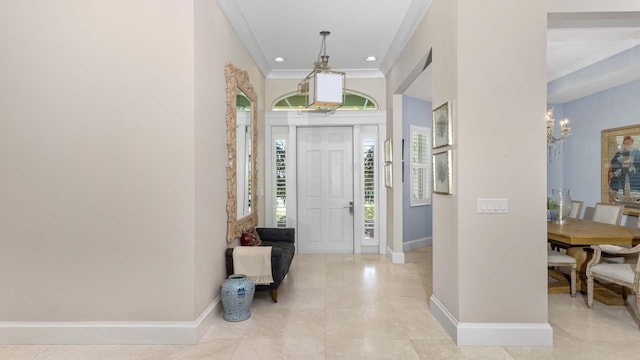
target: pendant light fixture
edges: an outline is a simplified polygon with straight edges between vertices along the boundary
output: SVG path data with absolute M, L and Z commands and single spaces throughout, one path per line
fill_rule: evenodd
M 306 109 L 319 112 L 333 112 L 344 104 L 344 91 L 345 73 L 332 71 L 329 65 L 329 57 L 326 53 L 326 37 L 331 33 L 328 31 L 320 31 L 322 38 L 321 48 L 316 61 L 312 72 L 303 80 L 298 84 L 298 93 L 305 96 L 305 103 Z

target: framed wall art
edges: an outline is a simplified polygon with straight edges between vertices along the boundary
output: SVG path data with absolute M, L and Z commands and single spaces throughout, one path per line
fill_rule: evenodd
M 624 214 L 640 215 L 640 125 L 624 127 L 604 130 L 601 133 L 601 203 L 620 204 L 625 206 Z
M 432 111 L 433 147 L 434 149 L 446 146 L 452 145 L 452 129 L 451 112 L 449 108 L 449 101 L 444 103 Z
M 452 164 L 452 150 L 448 150 L 444 152 L 433 154 L 433 192 L 438 194 L 451 195 Z
M 389 163 L 392 162 L 392 140 L 393 139 L 389 138 L 384 141 L 384 159 L 385 163 Z
M 384 174 L 385 186 L 388 188 L 392 188 L 393 183 L 392 180 L 392 164 L 390 163 L 386 163 L 384 169 Z

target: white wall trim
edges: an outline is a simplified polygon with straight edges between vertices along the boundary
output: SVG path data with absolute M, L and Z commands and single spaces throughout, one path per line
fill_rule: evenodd
M 388 245 L 386 248 L 386 255 L 390 260 L 393 264 L 405 264 L 405 257 L 404 252 L 393 252 L 391 248 Z
M 265 134 L 271 134 L 269 138 L 265 138 L 265 164 L 264 168 L 265 176 L 265 196 L 266 204 L 272 204 L 274 195 L 271 188 L 273 180 L 272 138 L 275 128 L 288 127 L 288 147 L 286 164 L 287 188 L 287 227 L 297 228 L 297 131 L 298 127 L 314 126 L 352 126 L 356 135 L 356 129 L 360 128 L 360 133 L 373 130 L 369 128 L 375 126 L 377 134 L 376 146 L 378 150 L 375 158 L 380 159 L 382 155 L 382 145 L 386 131 L 386 111 L 343 111 L 328 115 L 324 115 L 286 111 L 270 111 L 265 113 Z M 376 222 L 378 227 L 375 243 L 360 243 L 360 249 L 364 246 L 378 246 L 378 254 L 385 254 L 385 245 L 387 241 L 386 219 L 387 215 L 387 194 L 384 182 L 378 180 L 384 178 L 384 170 L 383 166 L 378 166 L 378 171 L 376 179 L 376 190 L 379 195 L 377 200 L 379 204 L 376 210 L 377 216 Z M 273 210 L 265 205 L 265 225 L 269 224 L 268 220 L 273 218 Z M 362 137 L 354 137 L 354 148 L 360 141 Z M 299 248 L 298 240 L 296 234 L 296 252 Z M 354 251 L 361 252 L 354 246 Z M 402 256 L 402 263 L 404 263 L 404 256 Z M 355 211 L 360 211 L 361 209 L 356 208 Z M 354 167 L 354 172 L 359 170 Z
M 405 252 L 422 248 L 430 246 L 432 246 L 432 237 L 424 237 L 426 238 L 421 238 L 409 241 L 403 243 L 403 251 Z
M 373 110 L 369 111 L 338 111 L 332 114 L 321 114 L 306 112 L 284 111 L 265 111 L 265 126 L 308 126 L 312 127 L 319 126 L 343 126 L 366 125 L 377 125 L 386 123 L 386 111 Z
M 92 321 L 84 322 L 61 321 L 49 322 L 0 321 L 0 344 L 4 345 L 15 344 L 76 344 L 80 345 L 97 344 L 147 344 L 151 345 L 164 344 L 196 344 L 214 322 L 216 316 L 222 312 L 219 295 L 212 302 L 195 321 L 146 322 L 110 321 L 96 322 Z
M 549 323 L 460 323 L 433 294 L 430 298 L 430 310 L 436 319 L 458 346 L 541 346 L 548 347 L 553 346 L 553 330 Z
M 364 161 L 362 151 L 361 125 L 353 125 L 352 141 L 353 183 L 353 245 L 354 253 L 358 254 L 362 253 L 362 242 L 364 239 L 364 231 L 360 230 L 364 228 L 364 184 L 363 175 Z
M 378 233 L 377 237 L 379 242 L 378 244 L 379 248 L 378 250 L 379 254 L 386 254 L 386 245 L 388 241 L 387 236 L 387 229 L 388 217 L 387 213 L 388 209 L 387 202 L 387 190 L 384 184 L 384 166 L 382 166 L 384 155 L 383 143 L 386 138 L 386 125 L 381 123 L 378 127 L 378 133 L 376 159 L 378 166 L 378 170 L 376 180 L 376 188 L 379 195 L 377 200 L 379 204 L 378 209 L 378 215 L 376 220 L 378 225 Z
M 273 192 L 273 182 L 274 184 L 273 175 L 274 170 L 272 166 L 267 167 L 267 164 L 273 163 L 273 157 L 274 153 L 273 146 L 274 141 L 272 131 L 272 127 L 265 127 L 265 133 L 263 161 L 265 165 L 264 170 L 264 183 L 263 187 L 264 191 L 264 201 L 266 201 L 264 208 L 265 217 L 263 221 L 266 227 L 275 227 L 276 225 L 274 220 L 275 216 L 272 204 L 275 202 Z
M 430 310 L 435 319 L 439 322 L 447 334 L 451 337 L 453 341 L 457 343 L 457 333 L 458 321 L 449 311 L 435 296 L 436 295 L 431 295 L 430 300 Z

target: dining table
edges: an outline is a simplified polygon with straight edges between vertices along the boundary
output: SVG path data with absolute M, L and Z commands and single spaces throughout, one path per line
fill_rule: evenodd
M 577 266 L 576 289 L 586 293 L 586 267 L 593 254 L 590 245 L 596 245 L 609 244 L 627 246 L 635 245 L 640 243 L 640 228 L 608 224 L 585 219 L 572 219 L 562 224 L 547 222 L 548 241 L 553 248 L 561 248 L 566 249 L 566 253 L 576 259 Z M 618 293 L 619 289 L 602 286 L 596 286 L 593 298 L 607 305 L 623 305 L 624 301 Z M 570 291 L 569 283 L 564 274 L 557 271 L 550 271 L 549 275 L 560 281 L 549 284 L 549 293 L 561 293 Z

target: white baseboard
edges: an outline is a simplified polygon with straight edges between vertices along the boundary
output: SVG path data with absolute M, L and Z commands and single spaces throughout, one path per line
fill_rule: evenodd
M 466 345 L 475 346 L 515 346 L 548 347 L 553 346 L 553 330 L 548 323 L 459 323 L 443 304 L 433 295 L 430 297 L 430 310 L 436 319 L 443 327 L 457 345 L 462 346 Z
M 0 344 L 4 345 L 17 344 L 76 344 L 80 345 L 95 344 L 196 344 L 211 326 L 217 314 L 221 312 L 220 298 L 218 295 L 212 302 L 195 321 L 155 322 L 129 322 L 125 321 L 103 322 L 38 322 L 0 321 Z
M 425 237 L 427 238 L 422 238 L 409 241 L 403 243 L 403 251 L 405 252 L 422 248 L 430 246 L 432 246 L 432 237 Z
M 405 263 L 405 259 L 404 252 L 393 252 L 392 249 L 387 246 L 386 249 L 386 255 L 390 260 L 393 264 L 403 264 Z

